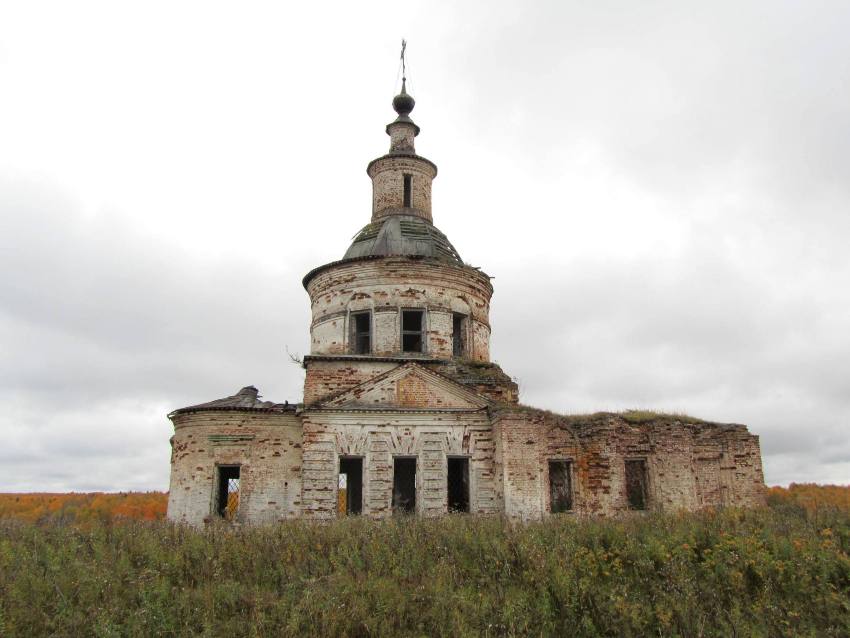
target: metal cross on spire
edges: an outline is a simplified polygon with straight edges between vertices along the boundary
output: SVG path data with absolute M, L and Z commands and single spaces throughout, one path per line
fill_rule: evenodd
M 402 67 L 402 74 L 403 82 L 406 78 L 406 62 L 405 58 L 406 44 L 407 46 L 406 40 L 402 39 L 401 46 L 401 52 L 400 56 Z

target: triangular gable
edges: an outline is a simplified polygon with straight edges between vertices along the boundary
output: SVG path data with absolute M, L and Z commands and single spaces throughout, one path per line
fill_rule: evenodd
M 331 407 L 386 408 L 390 407 L 428 409 L 479 409 L 488 406 L 486 399 L 448 378 L 411 362 L 399 366 L 385 373 L 368 380 L 332 398 L 321 403 L 319 407 Z

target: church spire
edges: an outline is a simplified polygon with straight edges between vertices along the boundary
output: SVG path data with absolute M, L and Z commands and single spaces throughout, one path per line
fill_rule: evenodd
M 438 169 L 434 163 L 416 153 L 414 141 L 420 130 L 409 116 L 415 105 L 415 99 L 407 92 L 405 51 L 406 42 L 402 41 L 402 53 L 401 60 L 403 72 L 401 92 L 393 98 L 392 105 L 397 115 L 396 119 L 386 126 L 386 132 L 390 137 L 390 148 L 387 154 L 370 162 L 367 171 L 373 183 L 372 223 L 387 216 L 398 215 L 420 217 L 432 224 L 431 205 L 431 186 Z
M 415 154 L 414 141 L 415 136 L 419 134 L 420 129 L 409 116 L 415 105 L 415 99 L 406 92 L 406 62 L 405 57 L 406 41 L 402 40 L 401 56 L 402 72 L 402 85 L 401 92 L 393 98 L 392 106 L 398 115 L 395 121 L 387 125 L 386 130 L 391 139 L 390 153 L 398 153 Z

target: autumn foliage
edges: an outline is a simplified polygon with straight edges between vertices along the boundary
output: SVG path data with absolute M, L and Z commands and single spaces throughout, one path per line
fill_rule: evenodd
M 0 494 L 0 518 L 13 518 L 32 523 L 42 523 L 55 522 L 85 526 L 91 524 L 124 519 L 143 520 L 156 520 L 165 518 L 167 503 L 167 493 L 157 492 L 129 492 L 125 493 L 46 493 Z
M 61 522 L 66 524 L 87 525 L 94 522 L 125 520 L 159 520 L 165 518 L 168 494 L 163 492 L 123 492 L 119 493 L 46 493 L 0 494 L 0 518 L 13 518 L 32 523 Z M 826 509 L 837 509 L 844 512 L 850 512 L 850 486 L 806 484 L 791 483 L 788 488 L 777 486 L 768 488 L 769 504 L 774 507 L 801 507 L 811 514 Z
M 771 506 L 791 505 L 803 507 L 811 513 L 826 509 L 836 509 L 846 512 L 850 512 L 850 486 L 807 484 L 801 484 L 791 483 L 788 488 L 776 486 L 768 488 L 768 499 Z
M 168 494 L 163 492 L 124 492 L 120 493 L 46 493 L 0 494 L 0 518 L 13 518 L 32 523 L 58 522 L 85 526 L 94 522 L 129 520 L 159 520 L 165 518 Z M 837 509 L 844 512 L 850 512 L 850 486 L 806 484 L 791 483 L 789 487 L 772 486 L 768 490 L 769 504 L 774 507 L 803 507 L 809 514 L 828 509 Z

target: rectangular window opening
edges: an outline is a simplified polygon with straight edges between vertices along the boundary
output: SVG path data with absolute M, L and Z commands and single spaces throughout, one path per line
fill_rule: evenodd
M 367 354 L 371 353 L 371 311 L 362 312 L 352 313 L 350 317 L 350 328 L 351 336 L 350 341 L 352 354 Z
M 363 462 L 362 458 L 351 458 L 341 457 L 339 461 L 339 472 L 338 511 L 341 514 L 351 515 L 362 514 L 362 478 Z
M 454 313 L 453 316 L 453 356 L 458 357 L 464 356 L 466 353 L 466 334 L 467 318 L 464 314 Z
M 448 488 L 448 508 L 449 512 L 469 512 L 469 458 L 451 457 L 448 460 L 448 470 L 447 474 Z
M 414 513 L 416 506 L 416 458 L 407 458 L 399 457 L 394 459 L 393 490 L 392 504 L 394 513 Z
M 403 201 L 403 207 L 409 208 L 413 205 L 411 204 L 412 194 L 412 174 L 404 174 L 403 179 L 404 190 Z
M 630 509 L 639 510 L 646 510 L 648 498 L 646 460 L 627 460 L 625 463 L 625 477 L 627 501 Z
M 564 460 L 550 460 L 549 465 L 550 509 L 551 513 L 559 513 L 571 511 L 573 508 L 572 487 L 571 482 L 571 462 Z
M 420 310 L 402 310 L 402 328 L 401 332 L 402 340 L 402 352 L 424 352 L 424 337 L 423 333 L 424 311 Z
M 217 498 L 216 510 L 217 514 L 223 518 L 229 521 L 235 520 L 239 505 L 240 487 L 240 466 L 218 466 L 218 473 Z

